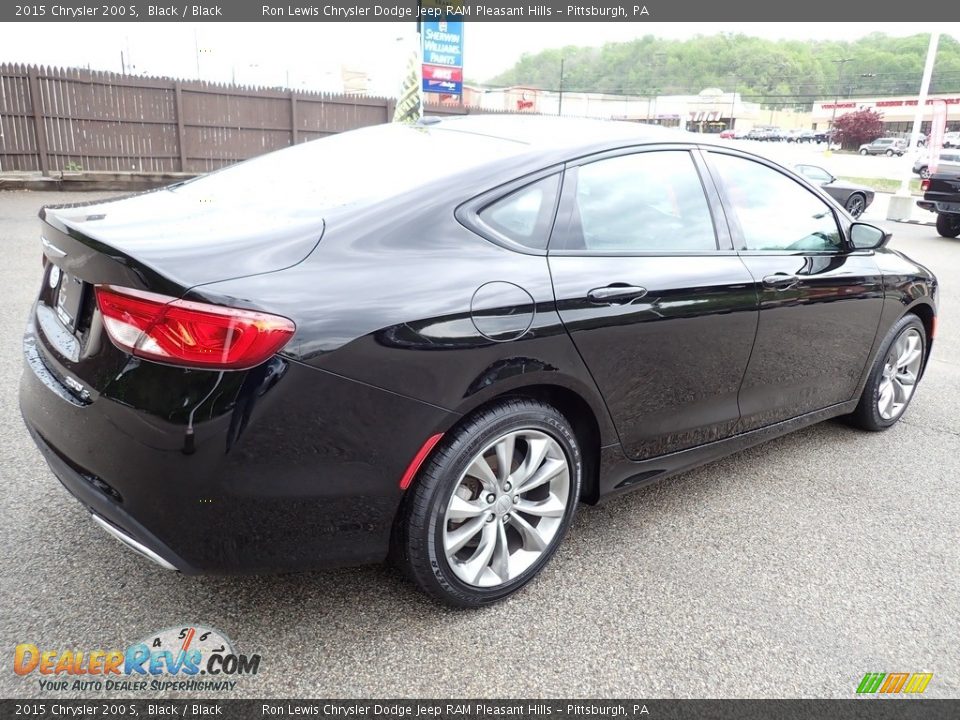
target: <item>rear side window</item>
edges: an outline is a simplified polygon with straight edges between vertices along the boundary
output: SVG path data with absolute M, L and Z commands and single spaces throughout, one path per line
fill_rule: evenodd
M 534 250 L 546 250 L 553 218 L 557 193 L 559 186 L 559 175 L 552 175 L 517 190 L 491 203 L 479 211 L 478 218 L 485 227 L 505 239 Z

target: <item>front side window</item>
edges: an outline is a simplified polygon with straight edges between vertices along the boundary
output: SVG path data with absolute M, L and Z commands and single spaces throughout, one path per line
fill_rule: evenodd
M 754 161 L 723 154 L 711 153 L 712 162 L 726 191 L 728 214 L 733 213 L 741 231 L 744 249 L 758 251 L 839 251 L 842 247 L 842 238 L 832 210 L 826 203 L 800 184 L 782 173 Z
M 607 253 L 688 252 L 716 250 L 717 246 L 711 215 L 697 169 L 689 152 L 680 150 L 646 152 L 604 159 L 581 166 L 577 169 L 574 222 L 568 249 Z

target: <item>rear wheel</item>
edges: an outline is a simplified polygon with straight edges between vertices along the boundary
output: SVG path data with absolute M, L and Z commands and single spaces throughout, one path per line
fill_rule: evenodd
M 923 366 L 927 341 L 925 328 L 921 320 L 913 314 L 908 314 L 899 320 L 888 333 L 872 368 L 857 407 L 849 418 L 852 424 L 863 429 L 874 431 L 887 429 L 900 419 L 911 401 Z
M 922 179 L 929 179 L 931 174 L 929 169 L 926 165 L 920 168 L 919 175 Z
M 953 238 L 960 236 L 960 215 L 947 213 L 937 213 L 936 228 L 938 232 L 942 237 Z
M 886 156 L 888 157 L 892 157 L 894 154 L 893 150 L 889 150 L 889 148 L 885 153 Z
M 448 604 L 460 607 L 478 607 L 496 602 L 525 586 L 536 576 L 553 555 L 573 517 L 580 492 L 582 465 L 578 442 L 567 420 L 553 407 L 538 401 L 514 398 L 482 410 L 444 438 L 411 489 L 397 522 L 394 551 L 403 568 L 425 592 Z

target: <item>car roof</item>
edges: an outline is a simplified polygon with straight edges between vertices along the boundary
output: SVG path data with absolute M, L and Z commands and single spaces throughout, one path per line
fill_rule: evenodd
M 424 118 L 421 123 L 433 130 L 469 133 L 487 136 L 528 145 L 531 150 L 595 150 L 606 146 L 613 147 L 635 144 L 654 143 L 677 143 L 702 144 L 702 136 L 688 131 L 634 122 L 580 118 L 532 115 L 505 115 L 476 115 L 447 118 Z

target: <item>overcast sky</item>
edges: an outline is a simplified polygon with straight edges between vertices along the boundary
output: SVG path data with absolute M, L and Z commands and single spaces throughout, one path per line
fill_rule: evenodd
M 6 24 L 0 42 L 0 60 L 121 71 L 121 58 L 138 73 L 193 78 L 199 76 L 206 80 L 228 82 L 233 78 L 242 83 L 269 86 L 286 85 L 314 90 L 339 90 L 341 64 L 369 72 L 374 93 L 395 95 L 409 51 L 414 47 L 415 24 L 411 22 L 376 23 L 320 22 L 284 23 L 79 23 Z M 468 79 L 484 80 L 511 66 L 522 53 L 567 45 L 595 45 L 638 38 L 648 34 L 675 39 L 726 32 L 776 39 L 855 39 L 875 31 L 900 36 L 932 31 L 933 23 L 653 23 L 587 23 L 470 22 L 465 30 L 464 71 Z M 935 28 L 960 39 L 960 23 L 939 23 Z

